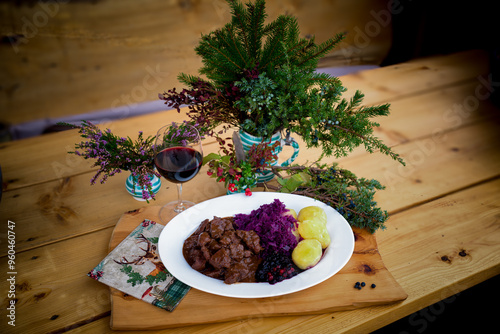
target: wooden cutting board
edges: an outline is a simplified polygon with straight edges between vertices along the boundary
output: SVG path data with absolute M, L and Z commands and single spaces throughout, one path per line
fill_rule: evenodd
M 395 280 L 385 266 L 378 251 L 375 236 L 364 230 L 353 229 L 356 241 L 353 256 L 343 269 L 329 279 L 320 284 L 302 291 L 278 297 L 247 299 L 223 297 L 203 292 L 192 288 L 173 312 L 169 312 L 151 305 L 111 288 L 111 329 L 119 330 L 158 329 L 253 318 L 297 314 L 317 314 L 398 302 L 407 298 L 407 294 Z M 160 206 L 150 206 L 126 213 L 120 218 L 111 237 L 110 250 L 117 246 L 127 235 L 145 219 L 160 222 L 157 215 Z M 355 282 L 365 282 L 366 286 L 360 290 L 354 288 Z M 375 284 L 376 288 L 371 288 L 370 284 Z

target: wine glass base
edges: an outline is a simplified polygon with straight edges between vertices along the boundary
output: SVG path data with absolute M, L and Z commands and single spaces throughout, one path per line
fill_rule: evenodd
M 184 211 L 190 207 L 195 205 L 195 203 L 188 201 L 182 200 L 180 206 L 178 201 L 175 201 L 168 203 L 161 208 L 159 214 L 160 219 L 163 224 L 166 224 L 179 213 Z

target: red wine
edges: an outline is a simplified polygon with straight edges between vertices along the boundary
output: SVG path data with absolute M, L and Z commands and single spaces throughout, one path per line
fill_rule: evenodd
M 198 172 L 202 163 L 202 154 L 194 149 L 186 147 L 172 147 L 163 150 L 157 154 L 154 160 L 158 172 L 164 177 L 174 183 L 180 183 L 188 181 L 194 177 Z

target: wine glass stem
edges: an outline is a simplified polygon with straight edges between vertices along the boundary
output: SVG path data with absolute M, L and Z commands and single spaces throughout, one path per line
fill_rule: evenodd
M 186 209 L 182 201 L 182 183 L 177 183 L 178 200 L 178 204 L 177 205 L 174 209 L 175 212 L 179 213 L 185 210 Z

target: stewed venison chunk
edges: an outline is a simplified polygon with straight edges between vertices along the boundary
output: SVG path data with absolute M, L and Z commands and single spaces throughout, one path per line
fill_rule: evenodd
M 259 236 L 253 231 L 236 230 L 234 226 L 232 217 L 223 218 L 215 217 L 211 220 L 204 220 L 193 234 L 185 240 L 183 247 L 183 255 L 190 266 L 194 269 L 210 277 L 222 280 L 229 285 L 238 282 L 255 282 L 255 273 L 261 261 L 259 254 L 262 249 Z

